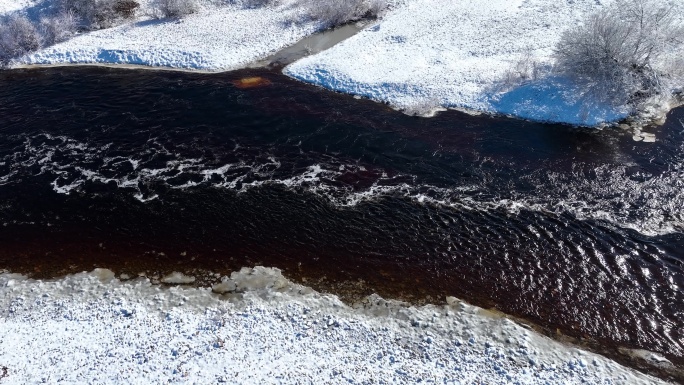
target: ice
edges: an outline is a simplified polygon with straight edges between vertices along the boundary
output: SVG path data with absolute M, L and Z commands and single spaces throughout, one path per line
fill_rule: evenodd
M 161 282 L 168 284 L 190 284 L 195 282 L 196 278 L 192 276 L 189 276 L 179 272 L 174 272 L 164 277 L 162 277 Z

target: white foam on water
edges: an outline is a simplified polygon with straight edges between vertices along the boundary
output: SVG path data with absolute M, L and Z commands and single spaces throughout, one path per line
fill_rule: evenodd
M 459 210 L 487 211 L 504 209 L 513 214 L 525 210 L 556 214 L 569 213 L 581 220 L 601 220 L 619 227 L 632 229 L 649 236 L 681 232 L 684 227 L 684 214 L 679 209 L 684 202 L 684 184 L 679 170 L 664 173 L 659 176 L 649 176 L 642 181 L 635 180 L 626 175 L 626 167 L 598 167 L 594 171 L 602 174 L 601 179 L 589 180 L 549 171 L 546 176 L 547 180 L 559 180 L 550 194 L 538 196 L 532 194 L 500 199 L 479 200 L 463 192 L 488 188 L 478 185 L 455 188 L 442 188 L 428 185 L 390 184 L 391 178 L 381 174 L 370 186 L 360 191 L 322 181 L 333 181 L 342 174 L 337 167 L 330 169 L 318 164 L 310 166 L 300 174 L 284 179 L 271 178 L 272 172 L 263 172 L 264 165 L 248 165 L 244 163 L 239 165 L 247 171 L 236 175 L 226 173 L 236 168 L 231 164 L 197 172 L 204 177 L 202 182 L 189 181 L 183 184 L 170 186 L 175 189 L 184 189 L 206 184 L 245 192 L 266 185 L 281 185 L 291 188 L 305 188 L 309 191 L 326 197 L 332 202 L 342 207 L 348 207 L 387 196 L 404 196 L 418 203 L 444 206 Z M 94 171 L 76 169 L 82 173 L 76 180 L 64 185 L 53 182 L 54 192 L 67 193 L 82 187 L 86 180 L 104 183 L 112 181 L 119 187 L 137 190 L 141 181 L 156 180 L 169 180 L 162 175 L 172 170 L 196 174 L 198 169 L 188 170 L 192 167 L 203 167 L 193 160 L 192 164 L 171 163 L 165 169 L 154 169 L 138 168 L 136 177 L 126 176 L 120 179 L 101 177 Z M 223 178 L 219 183 L 210 182 L 211 175 Z M 138 190 L 135 196 L 143 200 L 150 200 Z M 248 176 L 260 175 L 262 179 L 247 181 Z M 345 165 L 347 169 L 361 169 L 355 165 Z M 601 197 L 602 193 L 610 193 L 611 198 Z M 272 163 L 276 170 L 281 166 L 277 163 Z M 421 192 L 430 190 L 430 195 Z M 542 186 L 547 192 L 549 186 Z
M 67 194 L 84 189 L 87 182 L 109 184 L 130 192 L 137 199 L 143 202 L 158 199 L 157 193 L 148 189 L 161 182 L 173 189 L 189 189 L 199 186 L 209 186 L 228 189 L 241 193 L 267 185 L 279 185 L 294 189 L 303 189 L 326 198 L 332 203 L 341 207 L 348 207 L 389 196 L 405 197 L 417 203 L 448 207 L 455 210 L 484 211 L 505 210 L 513 214 L 526 210 L 553 215 L 570 214 L 581 220 L 598 220 L 617 227 L 631 229 L 649 236 L 684 232 L 684 177 L 684 160 L 672 162 L 659 176 L 641 172 L 635 175 L 629 172 L 630 165 L 604 165 L 589 169 L 580 164 L 567 171 L 537 170 L 522 178 L 537 189 L 527 192 L 510 191 L 504 196 L 491 195 L 498 188 L 486 180 L 467 185 L 445 188 L 421 183 L 415 175 L 392 175 L 383 169 L 368 171 L 363 164 L 338 162 L 333 159 L 296 169 L 283 168 L 284 161 L 272 155 L 256 157 L 249 155 L 229 163 L 217 164 L 201 158 L 184 158 L 167 150 L 163 144 L 153 143 L 144 152 L 127 157 L 106 155 L 111 145 L 94 146 L 63 136 L 56 137 L 46 134 L 27 139 L 22 149 L 2 161 L 19 166 L 8 167 L 7 175 L 0 176 L 0 183 L 7 184 L 19 176 L 18 169 L 40 167 L 39 175 L 46 174 L 55 176 L 51 186 L 56 193 Z M 344 176 L 362 173 L 365 183 L 362 188 L 340 181 Z M 153 160 L 157 156 L 171 159 L 161 165 Z M 40 142 L 44 139 L 59 142 L 48 145 Z M 146 166 L 151 159 L 154 166 Z M 120 167 L 127 162 L 131 167 Z
M 75 190 L 79 187 L 84 183 L 86 183 L 82 180 L 75 180 L 68 184 L 60 185 L 58 182 L 59 179 L 57 179 L 51 183 L 53 190 L 54 191 L 59 194 L 63 194 L 68 195 L 74 190 Z
M 655 384 L 664 382 L 620 365 L 606 358 L 546 338 L 506 318 L 449 297 L 446 305 L 412 306 L 373 295 L 352 307 L 346 305 L 333 295 L 320 293 L 287 280 L 277 269 L 258 267 L 243 269 L 224 278 L 219 296 L 206 288 L 169 287 L 154 285 L 144 277 L 120 282 L 111 271 L 101 269 L 49 281 L 32 280 L 16 274 L 0 273 L 0 364 L 8 370 L 2 383 L 17 384 L 40 382 L 155 383 L 179 382 L 188 383 L 369 383 L 413 384 L 419 381 L 452 384 L 478 383 L 497 384 Z
M 134 196 L 134 198 L 143 203 L 149 202 L 155 200 L 159 198 L 160 197 L 156 194 L 149 195 L 145 195 L 141 193 L 136 193 Z

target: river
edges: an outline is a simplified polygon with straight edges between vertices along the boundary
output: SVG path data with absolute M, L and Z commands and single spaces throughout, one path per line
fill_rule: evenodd
M 350 300 L 373 292 L 417 302 L 438 302 L 451 294 L 481 306 L 491 307 L 577 339 L 609 347 L 641 348 L 661 353 L 680 366 L 684 361 L 684 199 L 684 108 L 672 111 L 665 125 L 646 129 L 656 135 L 656 143 L 634 142 L 632 133 L 618 128 L 591 130 L 449 111 L 430 119 L 405 116 L 385 106 L 302 84 L 267 69 L 251 69 L 217 75 L 80 67 L 0 71 L 0 268 L 41 277 L 50 277 L 107 266 L 120 273 L 157 275 L 172 271 L 222 273 L 245 266 L 263 265 L 282 268 L 286 275 L 320 289 L 333 291 Z

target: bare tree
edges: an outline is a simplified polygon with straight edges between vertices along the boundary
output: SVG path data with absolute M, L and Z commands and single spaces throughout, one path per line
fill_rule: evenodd
M 379 17 L 389 8 L 389 4 L 387 0 L 367 0 L 368 15 L 372 17 Z
M 243 6 L 247 8 L 260 8 L 266 6 L 272 5 L 276 5 L 281 1 L 279 0 L 241 0 L 240 3 Z
M 57 0 L 54 8 L 49 9 L 49 13 L 43 15 L 39 21 L 33 22 L 23 15 L 14 15 L 0 19 L 0 66 L 6 66 L 13 59 L 39 49 L 44 46 L 54 44 L 66 40 L 75 34 L 79 28 L 90 29 L 107 28 L 126 18 L 133 17 L 140 4 L 134 0 Z
M 136 9 L 140 6 L 136 0 L 59 0 L 61 11 L 71 13 L 81 20 L 84 27 L 88 29 L 95 29 L 108 28 L 114 26 L 121 20 L 133 17 Z
M 63 11 L 50 17 L 43 17 L 40 21 L 40 30 L 44 45 L 50 45 L 64 41 L 74 35 L 78 26 L 77 16 L 72 11 Z
M 388 8 L 388 2 L 385 0 L 308 0 L 308 14 L 311 19 L 322 23 L 325 28 L 330 28 L 345 24 L 352 21 L 367 17 L 377 17 Z
M 180 17 L 192 14 L 198 11 L 198 6 L 195 0 L 156 0 L 153 4 L 153 16 L 157 18 L 173 18 Z
M 662 59 L 672 50 L 678 50 L 684 47 L 684 30 L 680 5 L 676 3 L 651 0 L 619 0 L 611 6 L 605 8 L 590 16 L 584 25 L 566 32 L 556 48 L 556 54 L 558 70 L 574 79 L 577 84 L 595 97 L 615 105 L 637 104 L 650 97 L 667 91 L 666 81 L 670 76 L 671 70 Z
M 39 49 L 42 45 L 42 40 L 37 28 L 24 16 L 14 15 L 0 20 L 0 66 L 6 66 L 13 58 L 18 57 L 32 51 Z
M 343 24 L 347 22 L 360 17 L 362 12 L 363 0 L 343 0 L 339 1 L 323 0 L 310 0 L 309 5 L 309 14 L 312 19 L 321 22 L 327 27 L 332 27 Z
M 503 74 L 500 80 L 492 86 L 491 91 L 496 94 L 508 91 L 527 83 L 534 82 L 547 76 L 551 73 L 553 69 L 551 64 L 539 60 L 535 55 L 533 47 L 528 46 L 521 52 L 516 60 L 512 61 L 510 65 Z

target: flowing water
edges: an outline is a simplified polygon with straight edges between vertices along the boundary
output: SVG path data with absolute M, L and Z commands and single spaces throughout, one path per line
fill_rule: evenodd
M 453 295 L 512 314 L 575 337 L 660 352 L 680 364 L 684 355 L 684 148 L 684 109 L 673 110 L 664 126 L 648 129 L 657 136 L 655 143 L 634 142 L 631 133 L 614 128 L 598 131 L 449 112 L 428 119 L 405 116 L 382 105 L 304 85 L 267 70 L 249 70 L 214 75 L 87 68 L 51 68 L 0 72 L 0 268 L 47 276 L 103 266 L 129 272 L 203 269 L 217 271 L 259 264 L 282 267 L 289 276 L 324 277 L 329 282 L 413 298 Z M 239 82 L 243 77 L 263 77 L 261 81 Z

